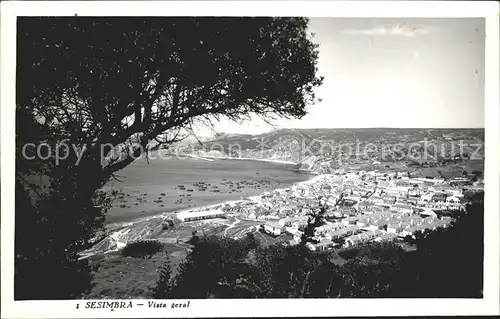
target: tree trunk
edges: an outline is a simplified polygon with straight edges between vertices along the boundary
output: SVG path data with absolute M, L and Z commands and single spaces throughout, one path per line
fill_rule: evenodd
M 309 277 L 311 273 L 311 271 L 308 271 L 304 280 L 303 287 L 302 285 L 301 293 L 300 297 L 303 298 L 305 293 L 308 282 Z

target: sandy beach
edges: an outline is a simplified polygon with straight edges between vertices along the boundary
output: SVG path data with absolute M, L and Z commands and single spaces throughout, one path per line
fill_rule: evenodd
M 234 157 L 219 157 L 207 156 L 203 156 L 203 158 L 212 159 L 231 160 L 236 160 L 253 161 L 266 162 L 270 163 L 283 164 L 289 164 L 294 165 L 298 164 L 298 163 L 291 161 L 282 160 L 274 159 L 260 159 L 254 158 Z
M 185 157 L 190 158 L 210 161 L 219 160 L 233 160 L 254 161 L 271 163 L 280 164 L 286 164 L 295 165 L 299 164 L 299 163 L 292 161 L 276 159 L 263 159 L 255 158 L 241 157 L 219 156 L 200 155 L 188 154 L 177 154 L 171 153 L 173 154 L 165 154 L 170 156 L 174 156 L 178 158 L 183 158 Z

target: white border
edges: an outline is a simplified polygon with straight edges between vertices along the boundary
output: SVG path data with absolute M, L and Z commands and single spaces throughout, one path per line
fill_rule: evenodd
M 499 201 L 499 136 L 499 23 L 498 14 L 500 5 L 496 2 L 421 2 L 411 1 L 388 2 L 366 1 L 227 1 L 117 2 L 113 1 L 51 2 L 3 1 L 1 5 L 1 153 L 1 188 L 3 201 L 1 201 L 1 288 L 1 302 L 2 318 L 59 318 L 80 317 L 85 318 L 182 317 L 303 316 L 392 316 L 417 315 L 499 315 Z M 76 310 L 76 301 L 13 301 L 13 275 L 14 201 L 10 200 L 14 197 L 14 128 L 16 32 L 16 16 L 71 16 L 76 14 L 83 16 L 282 16 L 331 17 L 486 17 L 486 68 L 485 77 L 486 143 L 485 182 L 487 190 L 485 194 L 485 264 L 484 299 L 344 299 L 336 300 L 314 299 L 220 300 L 191 300 L 190 308 L 178 309 L 157 309 L 141 308 L 109 310 Z

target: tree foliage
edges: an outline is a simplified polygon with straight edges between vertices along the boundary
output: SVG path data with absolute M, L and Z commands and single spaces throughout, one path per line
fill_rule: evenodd
M 313 242 L 313 238 L 315 233 L 316 228 L 320 227 L 326 223 L 326 215 L 328 208 L 326 204 L 320 201 L 318 207 L 310 207 L 307 216 L 309 216 L 307 224 L 301 237 L 301 244 L 304 245 L 309 242 Z
M 246 258 L 250 250 L 255 249 L 258 243 L 253 236 L 248 236 L 244 239 L 238 240 L 213 236 L 201 236 L 195 243 L 193 249 L 185 261 L 179 266 L 178 275 L 171 279 L 171 289 L 155 290 L 155 296 L 163 298 L 175 297 L 176 298 L 197 298 L 226 297 L 231 296 L 236 292 L 230 293 L 224 293 L 224 291 L 231 290 L 231 285 L 237 282 L 241 277 L 246 275 L 244 259 Z M 165 274 L 161 274 L 158 286 L 162 285 L 167 280 Z
M 153 298 L 158 299 L 166 299 L 171 297 L 172 287 L 173 286 L 172 279 L 172 271 L 170 262 L 167 258 L 160 271 L 159 279 L 156 285 L 153 289 Z
M 483 205 L 476 203 L 467 207 L 466 214 L 459 217 L 452 227 L 422 234 L 416 240 L 417 250 L 413 253 L 407 254 L 403 260 L 400 267 L 402 271 L 401 275 L 395 283 L 399 284 L 395 287 L 394 293 L 403 297 L 429 297 L 464 298 L 481 298 L 483 286 L 484 229 L 484 222 Z
M 141 240 L 135 242 L 129 243 L 123 248 L 122 253 L 123 256 L 127 256 L 139 258 L 143 258 L 150 259 L 154 255 L 161 251 L 165 251 L 165 248 L 163 244 L 157 240 Z
M 76 297 L 88 289 L 85 283 L 91 276 L 87 263 L 77 260 L 77 252 L 85 249 L 97 232 L 102 231 L 105 213 L 109 205 L 109 197 L 98 190 L 118 171 L 148 150 L 167 145 L 184 137 L 190 132 L 192 123 L 206 122 L 224 115 L 236 121 L 253 113 L 266 118 L 274 116 L 299 118 L 305 115 L 307 105 L 316 101 L 313 89 L 321 84 L 322 79 L 316 76 L 317 48 L 307 31 L 307 18 L 141 18 L 69 17 L 47 18 L 18 18 L 16 97 L 16 175 L 18 182 L 29 189 L 30 202 L 16 201 L 16 250 L 19 256 L 16 260 L 18 298 L 46 298 L 42 291 L 32 292 L 24 278 L 39 277 L 54 283 L 51 287 L 59 299 Z M 69 290 L 65 288 L 71 276 L 86 278 Z M 37 146 L 44 144 L 43 157 L 37 156 L 34 147 L 27 147 L 29 142 Z M 37 265 L 41 263 L 58 266 L 48 273 Z M 61 280 L 57 271 L 61 266 L 68 273 L 67 280 Z M 39 176 L 43 182 L 33 182 L 33 176 Z M 28 234 L 36 234 L 31 241 Z
M 59 141 L 65 139 L 79 147 L 87 146 L 84 156 L 93 157 L 100 152 L 101 145 L 110 145 L 104 153 L 110 158 L 103 166 L 104 177 L 126 166 L 150 144 L 169 143 L 180 138 L 180 130 L 188 128 L 196 120 L 207 120 L 221 116 L 239 119 L 251 113 L 267 116 L 301 117 L 305 115 L 307 105 L 315 101 L 313 88 L 321 84 L 323 79 L 316 77 L 317 50 L 307 33 L 307 19 L 300 18 L 39 18 L 19 19 L 18 32 L 17 106 L 33 116 L 47 129 L 46 134 Z M 132 146 L 113 155 L 112 147 L 131 142 Z
M 478 170 L 473 170 L 472 173 L 473 175 L 479 178 L 481 178 L 483 174 L 482 171 Z
M 92 271 L 87 260 L 79 260 L 78 252 L 91 247 L 89 240 L 95 233 L 96 225 L 100 222 L 99 218 L 100 210 L 94 207 L 84 206 L 71 207 L 74 203 L 86 205 L 77 198 L 73 201 L 64 198 L 62 192 L 52 191 L 33 204 L 29 192 L 20 181 L 16 181 L 15 200 L 16 209 L 15 220 L 15 278 L 14 299 L 19 300 L 69 299 L 77 299 L 91 290 Z

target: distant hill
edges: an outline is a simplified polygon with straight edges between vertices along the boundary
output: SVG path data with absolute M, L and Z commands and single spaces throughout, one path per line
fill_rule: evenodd
M 213 156 L 214 152 L 218 152 L 222 156 L 291 161 L 304 164 L 304 169 L 322 170 L 317 166 L 328 166 L 339 161 L 340 155 L 345 157 L 345 153 L 349 152 L 348 158 L 354 157 L 358 148 L 362 151 L 369 149 L 368 143 L 379 151 L 384 147 L 391 147 L 400 144 L 405 153 L 414 154 L 424 151 L 426 142 L 437 146 L 440 151 L 444 150 L 443 157 L 457 151 L 461 140 L 464 145 L 463 151 L 467 153 L 474 153 L 476 146 L 484 143 L 484 129 L 414 128 L 383 128 L 329 129 L 279 129 L 267 133 L 255 135 L 245 134 L 221 134 L 201 143 L 192 143 L 190 146 L 193 152 L 199 155 L 209 154 Z M 365 159 L 380 160 L 381 155 L 375 151 Z M 479 156 L 484 156 L 484 145 L 480 149 Z M 415 144 L 420 143 L 420 148 Z
M 435 140 L 453 140 L 468 139 L 484 141 L 484 129 L 452 129 L 392 128 L 357 128 L 355 129 L 280 129 L 267 133 L 257 135 L 243 134 L 221 134 L 214 138 L 205 141 L 206 147 L 210 148 L 213 144 L 217 143 L 221 145 L 238 144 L 244 149 L 255 149 L 263 144 L 258 141 L 266 141 L 269 145 L 273 145 L 281 139 L 293 137 L 302 138 L 308 141 L 316 140 L 342 142 L 355 142 L 359 140 L 361 142 L 392 141 L 398 142 L 403 139 L 410 142 L 423 140 L 425 138 Z

